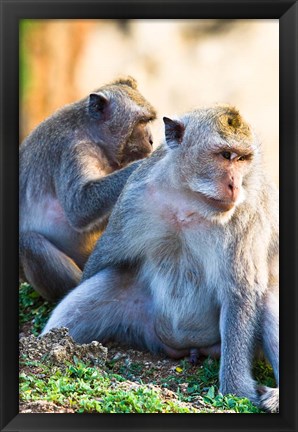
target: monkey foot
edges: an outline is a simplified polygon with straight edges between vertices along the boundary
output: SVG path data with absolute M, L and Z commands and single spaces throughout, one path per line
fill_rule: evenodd
M 164 350 L 166 354 L 170 357 L 175 359 L 179 359 L 184 357 L 193 365 L 197 365 L 200 355 L 207 356 L 218 359 L 220 356 L 221 344 L 219 343 L 206 347 L 199 348 L 181 349 L 182 350 L 172 348 L 164 344 Z
M 191 348 L 189 352 L 189 357 L 187 358 L 190 364 L 194 365 L 198 364 L 199 354 L 200 354 L 198 349 L 196 348 Z
M 215 344 L 211 346 L 207 347 L 199 348 L 191 348 L 189 352 L 189 354 L 188 361 L 193 365 L 199 364 L 198 363 L 198 362 L 200 355 L 207 356 L 209 356 L 216 359 L 220 357 L 220 351 L 221 347 L 220 342 L 219 344 Z

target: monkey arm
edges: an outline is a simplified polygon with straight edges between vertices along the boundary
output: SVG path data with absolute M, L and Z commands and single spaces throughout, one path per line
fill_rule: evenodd
M 145 231 L 149 230 L 148 222 L 139 211 L 137 202 L 131 199 L 131 191 L 127 191 L 121 196 L 113 210 L 106 229 L 96 245 L 84 268 L 82 280 L 87 279 L 107 267 L 115 266 L 119 267 L 124 265 L 128 267 L 132 266 L 136 268 L 143 258 L 145 251 L 145 243 L 139 240 L 143 237 Z
M 135 162 L 122 169 L 97 180 L 88 181 L 80 187 L 73 197 L 75 201 L 72 203 L 68 203 L 70 214 L 69 216 L 75 226 L 80 229 L 88 228 L 89 225 L 92 224 L 109 213 L 115 204 L 129 177 L 133 172 L 139 166 L 141 162 Z M 74 214 L 71 210 L 74 205 L 77 210 Z M 90 205 L 91 201 L 93 203 L 97 203 L 97 205 L 92 207 Z
M 107 267 L 114 266 L 128 265 L 136 268 L 142 261 L 145 255 L 148 242 L 147 238 L 152 231 L 152 222 L 150 216 L 146 211 L 146 205 L 144 208 L 144 192 L 146 188 L 147 180 L 151 176 L 153 167 L 163 158 L 164 150 L 159 147 L 150 157 L 145 159 L 141 164 L 140 168 L 131 175 L 124 190 L 113 209 L 106 229 L 96 245 L 91 255 L 84 268 L 83 280 L 87 279 Z
M 56 186 L 58 198 L 61 203 L 67 217 L 72 226 L 76 229 L 80 231 L 88 230 L 101 221 L 104 216 L 108 215 L 119 196 L 128 178 L 142 162 L 141 160 L 130 164 L 126 167 L 107 175 L 101 167 L 104 163 L 100 159 L 101 155 L 96 153 L 93 147 L 86 144 L 75 147 L 70 153 L 65 156 L 58 178 Z
M 256 390 L 256 386 L 251 374 L 252 363 L 254 351 L 254 342 L 258 319 L 257 312 L 257 306 L 252 298 L 248 299 L 239 298 L 235 299 L 229 299 L 224 302 L 221 309 L 220 322 L 221 344 L 220 386 L 220 392 L 224 394 L 231 393 L 241 397 L 246 397 L 258 404 L 258 396 Z

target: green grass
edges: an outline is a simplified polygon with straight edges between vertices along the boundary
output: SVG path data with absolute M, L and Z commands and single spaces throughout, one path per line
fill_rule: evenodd
M 66 406 L 72 408 L 79 413 L 89 412 L 110 413 L 190 413 L 196 411 L 181 406 L 175 401 L 163 401 L 160 397 L 159 392 L 149 388 L 145 385 L 140 385 L 135 388 L 126 389 L 121 387 L 121 383 L 125 382 L 121 377 L 115 374 L 107 374 L 95 367 L 91 367 L 81 362 L 74 364 L 69 364 L 67 368 L 62 371 L 57 368 L 52 368 L 39 362 L 32 362 L 24 361 L 20 363 L 24 366 L 30 366 L 31 369 L 37 368 L 38 373 L 27 373 L 23 371 L 20 375 L 20 400 L 23 402 L 42 400 L 53 402 L 58 405 Z
M 232 395 L 226 395 L 224 396 L 215 392 L 215 387 L 211 386 L 208 391 L 204 397 L 204 401 L 209 403 L 213 406 L 217 408 L 232 410 L 238 413 L 261 413 L 261 411 L 256 407 L 246 398 L 242 398 L 236 397 Z
M 181 361 L 180 366 L 175 370 L 179 369 L 180 377 L 176 375 L 171 375 L 163 380 L 163 385 L 171 387 L 173 383 L 180 385 L 186 384 L 186 391 L 182 392 L 178 391 L 178 396 L 181 401 L 193 403 L 199 396 L 203 396 L 204 402 L 208 405 L 225 410 L 231 410 L 237 413 L 261 413 L 261 410 L 257 409 L 247 398 L 241 398 L 231 395 L 223 395 L 218 393 L 219 384 L 218 380 L 219 372 L 219 361 L 213 359 L 207 358 L 204 362 L 202 366 L 196 369 L 195 373 L 191 372 L 193 369 L 189 362 L 185 360 Z
M 21 283 L 19 290 L 19 324 L 21 328 L 25 324 L 31 323 L 31 329 L 31 333 L 35 335 L 35 336 L 39 335 L 41 331 L 46 323 L 50 313 L 56 305 L 54 304 L 50 304 L 42 299 L 36 291 L 27 283 Z
M 274 387 L 276 386 L 276 382 L 274 377 L 274 373 L 272 367 L 263 361 L 255 361 L 253 370 L 253 374 L 256 378 L 259 384 L 261 384 L 265 385 L 269 387 Z
M 30 361 L 23 359 L 20 365 L 26 368 L 20 373 L 20 402 L 29 402 L 42 400 L 52 402 L 58 405 L 74 409 L 78 413 L 185 413 L 212 412 L 212 406 L 218 411 L 228 410 L 237 413 L 261 413 L 248 399 L 228 395 L 224 396 L 217 393 L 217 386 L 204 387 L 204 391 L 200 393 L 197 383 L 192 387 L 188 387 L 187 395 L 177 394 L 177 399 L 165 400 L 161 396 L 161 390 L 151 388 L 145 384 L 131 385 L 122 387 L 127 381 L 120 375 L 105 371 L 77 360 L 72 363 L 68 363 L 66 368 L 61 369 L 35 361 Z M 191 402 L 203 394 L 204 407 L 200 409 L 183 406 L 180 402 Z M 186 382 L 191 383 L 198 374 L 187 378 Z M 25 372 L 29 367 L 31 372 Z M 173 379 L 170 375 L 169 380 Z

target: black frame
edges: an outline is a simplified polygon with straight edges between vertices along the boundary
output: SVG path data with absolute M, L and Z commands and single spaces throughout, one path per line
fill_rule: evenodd
M 236 1 L 214 0 L 167 0 L 162 2 L 158 0 L 145 1 L 107 0 L 64 0 L 56 1 L 0 0 L 1 12 L 1 121 L 0 125 L 1 139 L 0 153 L 1 199 L 0 248 L 1 312 L 1 392 L 0 423 L 1 431 L 83 430 L 118 431 L 216 431 L 298 431 L 298 374 L 297 351 L 298 347 L 297 292 L 297 239 L 296 222 L 298 214 L 297 201 L 297 139 L 298 135 L 297 84 L 298 79 L 297 42 L 298 5 L 296 1 L 280 0 L 240 0 Z M 280 300 L 281 318 L 281 405 L 279 414 L 203 415 L 187 414 L 113 414 L 18 414 L 18 273 L 17 269 L 18 255 L 18 123 L 19 116 L 18 103 L 18 29 L 19 19 L 35 19 L 75 18 L 79 19 L 96 18 L 126 19 L 141 18 L 224 18 L 279 19 L 280 27 L 280 153 L 281 283 L 283 290 Z

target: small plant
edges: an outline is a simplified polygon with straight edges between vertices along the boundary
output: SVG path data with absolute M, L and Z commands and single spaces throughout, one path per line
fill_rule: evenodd
M 241 398 L 231 395 L 224 395 L 224 396 L 220 393 L 218 393 L 214 386 L 211 386 L 208 391 L 204 398 L 205 402 L 215 407 L 220 408 L 232 410 L 238 413 L 260 413 L 263 412 L 255 406 L 246 398 Z
M 50 304 L 46 301 L 27 283 L 22 283 L 19 288 L 19 324 L 21 328 L 24 325 L 29 323 L 32 325 L 31 332 L 36 336 L 41 332 L 49 316 L 49 314 L 52 310 L 56 304 Z
M 259 384 L 261 384 L 265 385 L 269 387 L 274 387 L 276 386 L 276 382 L 274 376 L 273 370 L 271 366 L 267 363 L 264 361 L 259 360 L 254 363 L 253 373 L 257 380 Z

